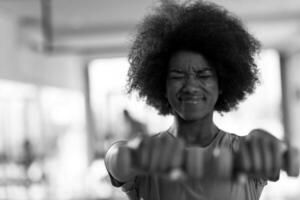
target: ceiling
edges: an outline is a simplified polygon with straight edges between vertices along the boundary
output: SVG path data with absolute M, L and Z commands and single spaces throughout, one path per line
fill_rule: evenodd
M 35 48 L 43 44 L 44 35 L 43 35 L 41 23 L 44 18 L 42 16 L 42 1 L 50 3 L 50 19 L 50 26 L 52 42 L 55 51 L 89 54 L 99 54 L 107 52 L 125 52 L 129 44 L 134 31 L 135 26 L 157 1 L 153 0 L 0 0 L 0 12 L 16 20 L 21 29 L 28 46 Z M 245 0 L 214 0 L 215 3 L 222 5 L 242 18 L 249 28 L 263 43 L 267 47 L 273 47 L 283 49 L 299 48 L 300 44 L 300 0 L 253 0 L 249 1 Z

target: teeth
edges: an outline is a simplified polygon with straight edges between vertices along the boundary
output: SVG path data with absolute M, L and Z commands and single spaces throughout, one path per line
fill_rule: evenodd
M 184 102 L 192 104 L 197 104 L 201 101 L 191 100 L 185 100 Z
M 204 100 L 205 98 L 205 96 L 203 95 L 199 95 L 197 96 L 185 97 L 181 97 L 180 100 L 183 101 L 190 103 L 199 103 L 199 102 Z

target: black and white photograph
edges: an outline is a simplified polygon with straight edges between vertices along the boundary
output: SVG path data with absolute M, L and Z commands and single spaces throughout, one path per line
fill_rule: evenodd
M 300 0 L 84 0 L 0 0 L 0 200 L 300 200 Z

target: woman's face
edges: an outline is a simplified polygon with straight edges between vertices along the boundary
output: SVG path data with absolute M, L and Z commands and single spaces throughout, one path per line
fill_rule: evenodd
M 166 92 L 166 96 L 172 108 L 173 114 L 181 118 L 186 121 L 191 121 L 200 120 L 208 116 L 212 116 L 213 110 L 219 95 L 219 91 L 218 82 L 215 70 L 201 54 L 188 51 L 180 51 L 172 55 L 169 62 L 169 67 L 167 75 Z

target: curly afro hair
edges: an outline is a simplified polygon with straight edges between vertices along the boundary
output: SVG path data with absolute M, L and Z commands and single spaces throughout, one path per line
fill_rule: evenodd
M 220 91 L 222 91 L 215 105 L 215 111 L 222 113 L 237 108 L 238 103 L 246 98 L 246 96 L 253 92 L 258 81 L 258 70 L 254 60 L 255 54 L 259 52 L 260 48 L 260 44 L 243 26 L 240 20 L 225 9 L 215 4 L 202 1 L 191 3 L 182 4 L 176 3 L 163 3 L 154 9 L 154 13 L 147 16 L 137 28 L 137 32 L 128 56 L 130 67 L 128 73 L 127 88 L 128 94 L 133 91 L 137 91 L 139 97 L 144 99 L 148 105 L 152 106 L 158 110 L 160 114 L 165 115 L 172 113 L 171 108 L 165 95 L 166 91 L 166 80 L 170 56 L 181 50 L 187 50 L 199 53 L 211 62 L 217 73 Z

